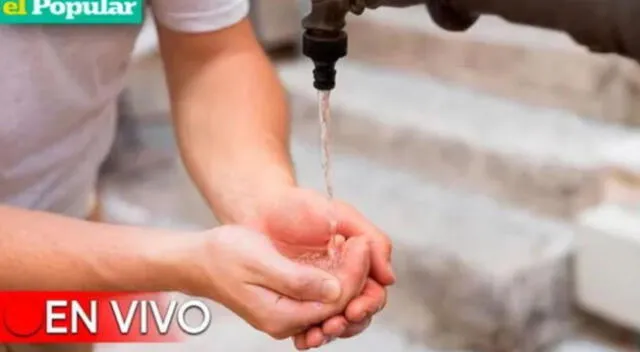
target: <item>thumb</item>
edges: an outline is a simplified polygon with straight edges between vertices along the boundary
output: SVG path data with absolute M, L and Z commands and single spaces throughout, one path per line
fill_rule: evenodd
M 338 300 L 341 296 L 342 291 L 340 282 L 337 277 L 326 271 L 312 266 L 298 263 L 278 253 L 274 253 L 266 258 L 262 263 L 259 284 L 264 287 L 290 298 L 301 301 L 314 301 L 326 303 L 332 303 Z

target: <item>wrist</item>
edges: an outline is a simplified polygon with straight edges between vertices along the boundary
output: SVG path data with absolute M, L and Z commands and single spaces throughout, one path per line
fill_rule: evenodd
M 292 170 L 287 167 L 273 167 L 268 170 L 256 171 L 250 173 L 246 173 L 246 177 L 236 177 L 226 182 L 221 183 L 220 191 L 213 197 L 208 197 L 218 219 L 223 224 L 250 224 L 262 214 L 262 209 L 271 202 L 277 199 L 279 195 L 290 189 L 298 187 Z
M 229 289 L 225 285 L 226 278 L 232 271 L 233 263 L 226 254 L 224 250 L 226 238 L 230 235 L 227 226 L 219 226 L 210 230 L 199 233 L 193 233 L 181 238 L 179 244 L 175 241 L 169 242 L 162 246 L 164 250 L 158 251 L 159 255 L 156 264 L 161 263 L 155 268 L 165 267 L 165 275 L 170 276 L 170 291 L 176 291 L 193 296 L 204 297 L 220 302 L 219 295 L 222 290 Z
M 136 275 L 136 279 L 140 282 L 142 287 L 137 288 L 142 291 L 174 291 L 183 292 L 188 291 L 191 286 L 192 282 L 191 276 L 189 271 L 191 256 L 193 238 L 199 235 L 191 233 L 162 233 L 147 237 L 136 252 L 140 263 L 138 270 L 141 272 L 140 276 Z

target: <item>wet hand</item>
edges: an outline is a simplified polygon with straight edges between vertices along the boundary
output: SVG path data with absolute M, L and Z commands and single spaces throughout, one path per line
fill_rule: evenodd
M 391 244 L 388 238 L 384 234 L 352 207 L 343 202 L 329 200 L 323 195 L 315 191 L 291 187 L 270 196 L 260 202 L 258 215 L 246 224 L 268 235 L 281 252 L 289 256 L 299 255 L 311 248 L 327 248 L 333 235 L 340 234 L 348 241 L 353 238 L 363 239 L 371 249 L 370 264 L 371 268 L 370 275 L 361 294 L 349 303 L 345 311 L 295 337 L 296 345 L 299 349 L 314 347 L 330 339 L 340 337 L 349 337 L 359 333 L 367 327 L 372 316 L 383 308 L 386 301 L 386 293 L 385 286 L 393 284 L 395 280 L 390 264 Z
M 185 293 L 212 299 L 224 305 L 254 327 L 277 339 L 289 338 L 344 311 L 349 302 L 361 292 L 369 271 L 369 247 L 363 239 L 350 240 L 341 245 L 340 253 L 329 270 L 311 265 L 303 259 L 297 261 L 283 255 L 268 237 L 260 233 L 239 226 L 224 226 L 201 234 L 187 237 L 184 242 L 172 249 L 174 257 L 178 253 L 187 279 Z M 313 254 L 313 250 L 305 252 Z

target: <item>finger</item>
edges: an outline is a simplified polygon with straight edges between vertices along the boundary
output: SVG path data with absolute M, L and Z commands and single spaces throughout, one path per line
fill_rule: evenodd
M 324 335 L 331 338 L 339 337 L 344 334 L 349 324 L 345 316 L 340 315 L 329 318 L 322 325 L 322 330 Z
M 289 296 L 282 296 L 274 290 L 270 291 L 269 288 L 274 286 L 273 282 L 266 281 L 259 285 L 262 290 L 263 294 L 254 296 L 261 300 L 260 304 L 272 307 L 274 313 L 278 314 L 278 319 L 287 321 L 287 327 L 283 330 L 292 331 L 296 328 L 316 325 L 331 317 L 343 312 L 348 302 L 361 293 L 366 282 L 369 269 L 370 255 L 369 247 L 364 238 L 356 238 L 348 240 L 345 244 L 343 256 L 334 274 L 338 279 L 342 287 L 342 295 L 335 303 L 324 303 L 309 301 L 301 301 Z M 273 277 L 272 281 L 278 280 Z
M 381 310 L 386 305 L 386 290 L 378 283 L 374 280 L 368 279 L 360 296 L 357 297 L 349 303 L 345 311 L 345 315 L 348 321 L 352 323 L 358 323 L 362 321 L 368 316 L 372 316 Z
M 308 265 L 297 263 L 278 253 L 264 253 L 260 261 L 259 268 L 257 268 L 257 277 L 254 283 L 262 286 L 278 293 L 284 296 L 300 301 L 312 301 L 330 303 L 336 302 L 340 298 L 342 291 L 341 285 L 339 279 L 330 273 L 321 269 Z
M 360 294 L 365 286 L 370 268 L 370 249 L 365 238 L 352 238 L 345 242 L 343 246 L 343 251 L 339 262 L 333 273 L 338 278 L 341 283 L 343 292 L 340 303 L 344 304 L 343 309 L 349 301 Z
M 328 319 L 323 323 L 321 328 L 324 340 L 329 341 L 338 337 L 344 334 L 347 328 L 348 323 L 345 317 L 341 315 L 337 315 Z M 310 346 L 307 342 L 307 334 L 311 329 L 296 335 L 294 338 L 294 344 L 298 350 L 302 350 L 310 348 Z
M 345 331 L 340 337 L 341 338 L 350 338 L 354 336 L 358 335 L 365 331 L 370 325 L 372 321 L 372 318 L 368 318 L 363 321 L 363 322 L 356 324 L 350 324 Z
M 340 202 L 336 205 L 338 221 L 337 232 L 347 237 L 363 236 L 368 239 L 372 248 L 371 259 L 372 263 L 372 277 L 377 281 L 383 285 L 392 285 L 395 281 L 395 277 L 391 265 L 391 258 L 392 246 L 388 237 L 379 229 L 369 221 L 360 213 L 348 204 Z
M 321 346 L 326 343 L 328 339 L 324 335 L 320 327 L 313 327 L 306 332 L 305 336 L 307 348 L 316 348 Z
M 309 348 L 306 342 L 306 335 L 304 332 L 293 337 L 293 341 L 294 345 L 297 350 L 302 351 L 309 349 Z

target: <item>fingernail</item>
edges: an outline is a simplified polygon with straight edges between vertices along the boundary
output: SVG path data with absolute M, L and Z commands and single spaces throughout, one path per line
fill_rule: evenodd
M 330 303 L 338 300 L 341 294 L 341 290 L 340 283 L 334 279 L 326 280 L 322 284 L 321 294 L 324 301 Z

